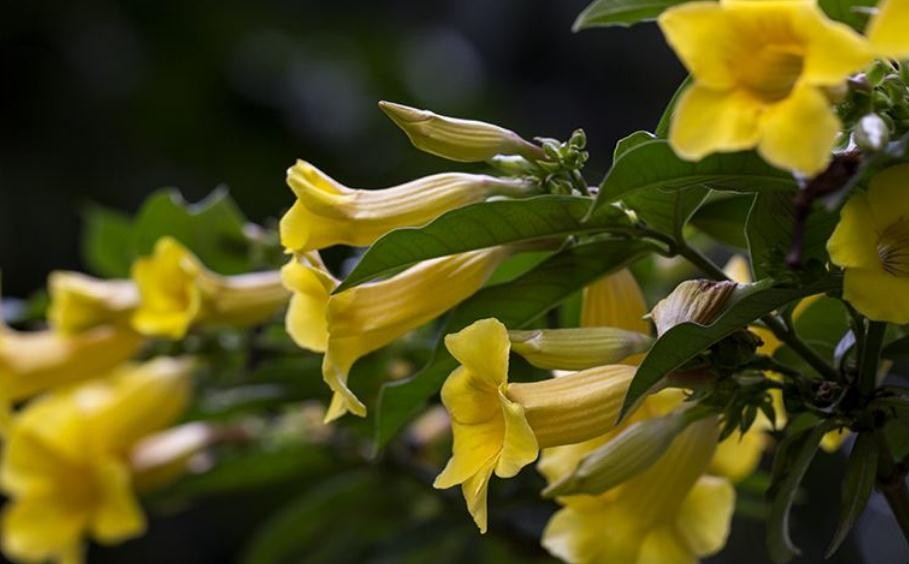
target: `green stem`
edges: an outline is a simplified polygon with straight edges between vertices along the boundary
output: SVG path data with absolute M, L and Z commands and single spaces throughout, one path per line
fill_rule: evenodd
M 883 434 L 879 432 L 876 435 L 879 447 L 879 455 L 877 473 L 877 487 L 884 496 L 908 544 L 909 542 L 909 488 L 907 488 L 905 471 L 896 463 Z
M 788 330 L 785 325 L 772 315 L 765 315 L 760 320 L 770 329 L 779 340 L 787 345 L 807 363 L 826 379 L 835 381 L 839 380 L 839 375 L 835 369 L 799 338 L 795 333 Z M 676 244 L 675 251 L 705 273 L 718 280 L 728 280 L 728 276 L 714 263 L 696 249 L 688 246 L 684 241 Z
M 861 362 L 859 370 L 859 382 L 860 390 L 865 397 L 869 396 L 873 393 L 877 383 L 877 373 L 887 325 L 885 322 L 873 321 L 869 321 L 868 328 L 862 350 Z

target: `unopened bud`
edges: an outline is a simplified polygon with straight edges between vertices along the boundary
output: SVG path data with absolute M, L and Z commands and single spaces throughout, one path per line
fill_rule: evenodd
M 647 419 L 631 425 L 620 434 L 601 447 L 585 456 L 580 462 L 574 472 L 549 486 L 542 494 L 547 497 L 583 494 L 595 495 L 610 490 L 650 467 L 663 455 L 677 435 L 682 432 L 691 421 L 686 412 L 678 411 L 663 417 Z
M 702 279 L 685 281 L 678 285 L 669 296 L 660 301 L 651 312 L 651 316 L 656 326 L 658 335 L 662 336 L 667 331 L 677 325 L 688 322 L 692 322 L 701 325 L 707 325 L 713 322 L 723 310 L 733 294 L 740 287 L 736 282 L 728 281 L 716 282 Z
M 857 122 L 853 134 L 853 138 L 856 144 L 865 151 L 876 152 L 884 148 L 890 140 L 890 131 L 886 122 L 877 114 L 872 113 L 864 116 Z
M 486 161 L 499 154 L 514 155 L 521 155 L 531 159 L 543 158 L 543 152 L 539 147 L 525 140 L 512 131 L 484 122 L 441 116 L 432 112 L 381 100 L 378 105 L 394 123 L 403 130 L 415 147 L 421 150 L 450 160 L 462 162 L 477 162 Z
M 652 338 L 644 334 L 611 327 L 591 327 L 585 328 L 550 329 L 526 331 L 509 331 L 512 350 L 523 357 L 531 364 L 539 368 L 557 370 L 579 370 L 616 363 L 630 356 L 644 352 L 652 345 Z

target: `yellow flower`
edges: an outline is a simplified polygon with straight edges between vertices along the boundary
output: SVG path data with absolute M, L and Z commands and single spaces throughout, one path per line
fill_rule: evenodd
M 0 417 L 4 416 L 8 403 L 20 401 L 49 390 L 78 382 L 103 376 L 138 352 L 144 339 L 129 328 L 101 326 L 73 335 L 64 335 L 53 331 L 17 332 L 0 325 Z
M 620 562 L 624 564 L 691 563 L 720 550 L 725 544 L 734 505 L 735 493 L 730 483 L 723 479 L 703 475 L 715 447 L 718 433 L 715 420 L 707 419 L 692 424 L 674 440 L 663 456 L 648 469 L 618 487 L 598 496 L 581 495 L 562 498 L 563 508 L 552 517 L 543 534 L 543 545 L 555 556 L 572 563 Z
M 530 383 L 508 383 L 509 342 L 507 329 L 494 318 L 476 322 L 458 333 L 446 336 L 445 342 L 449 351 L 462 365 L 449 376 L 442 389 L 442 401 L 451 416 L 454 440 L 452 457 L 433 485 L 437 488 L 444 489 L 460 484 L 469 510 L 480 530 L 485 532 L 487 523 L 486 496 L 489 480 L 492 474 L 505 478 L 514 476 L 525 466 L 537 458 L 538 449 L 585 441 L 603 434 L 614 426 L 634 371 L 633 367 L 622 365 L 604 366 L 545 381 Z
M 852 73 L 860 70 L 873 60 L 873 54 L 865 39 L 843 24 L 829 20 L 815 2 L 806 0 L 722 0 L 718 2 L 689 2 L 665 11 L 658 20 L 665 37 L 694 77 L 694 82 L 678 101 L 668 140 L 678 155 L 689 160 L 698 160 L 716 151 L 737 151 L 756 147 L 761 156 L 773 165 L 812 176 L 827 167 L 841 125 L 825 95 L 824 88 L 839 85 Z
M 141 438 L 168 425 L 181 413 L 187 398 L 191 364 L 186 360 L 158 359 L 141 365 L 123 368 L 114 372 L 110 378 L 46 396 L 32 403 L 14 419 L 0 466 L 0 485 L 10 501 L 4 510 L 2 525 L 2 546 L 5 554 L 14 559 L 75 563 L 83 561 L 83 536 L 88 535 L 102 544 L 113 544 L 141 534 L 145 528 L 145 519 L 132 488 L 128 457 L 130 449 Z
M 869 23 L 866 34 L 871 44 L 881 56 L 896 58 L 904 58 L 909 57 L 909 34 L 905 31 L 909 23 L 909 3 L 904 0 L 882 0 L 878 5 L 878 12 Z
M 77 272 L 55 271 L 49 276 L 48 283 L 50 302 L 47 314 L 49 324 L 58 332 L 66 334 L 74 334 L 101 325 L 128 325 L 129 317 L 137 306 L 139 297 L 134 282 L 127 280 L 101 280 Z
M 282 271 L 285 286 L 294 293 L 287 314 L 287 331 L 299 346 L 325 354 L 322 368 L 324 380 L 335 393 L 325 419 L 333 420 L 349 412 L 365 417 L 366 407 L 347 386 L 348 372 L 358 359 L 436 318 L 477 291 L 508 254 L 508 249 L 497 247 L 422 262 L 386 280 L 365 284 L 331 295 L 337 283 L 314 259 L 303 256 L 291 260 Z
M 298 199 L 280 221 L 281 242 L 289 251 L 300 252 L 316 250 L 339 244 L 355 246 L 367 246 L 388 232 L 397 228 L 423 225 L 450 210 L 494 196 L 519 196 L 532 194 L 537 188 L 522 180 L 499 178 L 482 175 L 459 173 L 437 174 L 384 190 L 359 190 L 346 187 L 326 175 L 308 162 L 299 161 L 288 170 L 287 182 Z
M 132 276 L 140 295 L 140 304 L 132 316 L 133 328 L 146 335 L 180 339 L 195 325 L 247 326 L 262 322 L 276 313 L 287 302 L 289 295 L 283 286 L 278 272 L 262 272 L 233 276 L 221 276 L 206 269 L 192 253 L 172 237 L 163 237 L 156 244 L 151 256 L 138 259 L 133 265 Z
M 901 324 L 909 323 L 909 197 L 909 165 L 900 165 L 884 170 L 872 178 L 869 191 L 857 191 L 847 202 L 841 211 L 840 220 L 827 245 L 832 262 L 845 269 L 843 297 L 862 314 L 871 319 Z
M 489 123 L 441 116 L 426 110 L 421 110 L 403 105 L 380 100 L 379 106 L 393 122 L 403 130 L 415 147 L 426 152 L 451 160 L 465 162 L 475 162 L 486 161 L 499 154 L 508 155 L 521 155 L 533 159 L 543 159 L 545 156 L 541 148 L 525 140 L 514 132 Z
M 603 278 L 584 288 L 582 295 L 581 327 L 614 327 L 651 336 L 651 324 L 645 317 L 649 311 L 642 291 L 630 270 L 626 268 Z M 622 363 L 638 366 L 645 355 L 639 354 L 626 358 Z

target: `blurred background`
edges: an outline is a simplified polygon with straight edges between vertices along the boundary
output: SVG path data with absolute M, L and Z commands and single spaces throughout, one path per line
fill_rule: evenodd
M 614 142 L 636 129 L 651 129 L 685 73 L 653 25 L 572 34 L 571 24 L 588 0 L 293 1 L 289 0 L 164 2 L 4 2 L 0 26 L 0 257 L 4 295 L 24 297 L 42 286 L 50 269 L 80 269 L 81 212 L 93 203 L 132 213 L 155 188 L 176 187 L 192 202 L 224 184 L 249 218 L 262 223 L 278 216 L 292 203 L 284 172 L 297 158 L 307 159 L 350 187 L 378 188 L 452 168 L 450 164 L 417 152 L 375 106 L 380 98 L 454 115 L 495 122 L 525 135 L 567 138 L 575 127 L 586 128 L 591 156 L 587 178 L 597 182 L 609 166 Z M 290 537 L 310 538 L 312 550 L 297 550 L 291 562 L 365 561 L 365 553 L 342 550 L 347 538 L 367 539 L 370 562 L 400 562 L 387 545 L 400 535 L 365 525 L 356 500 L 370 495 L 384 510 L 367 515 L 373 522 L 435 499 L 370 482 L 393 470 L 393 462 L 382 461 L 370 475 L 344 473 L 332 481 L 324 477 L 328 461 L 310 461 L 264 488 L 234 492 L 227 483 L 191 510 L 169 500 L 147 536 L 114 549 L 93 549 L 93 562 L 230 562 L 249 547 L 254 534 L 303 486 L 348 495 L 348 514 L 312 500 L 279 519 Z M 464 561 L 480 552 L 498 562 L 548 561 L 534 541 L 552 508 L 505 506 L 519 525 L 483 539 L 475 534 L 456 492 L 449 492 L 451 519 L 463 534 L 441 538 L 429 554 L 408 561 Z M 807 482 L 810 508 L 795 511 L 793 527 L 808 562 L 819 561 L 836 519 L 841 462 L 822 454 Z M 874 499 L 852 541 L 831 562 L 905 562 L 900 541 L 881 500 Z M 710 562 L 765 562 L 762 524 L 745 508 L 726 552 Z M 499 481 L 492 487 L 504 490 L 513 486 Z

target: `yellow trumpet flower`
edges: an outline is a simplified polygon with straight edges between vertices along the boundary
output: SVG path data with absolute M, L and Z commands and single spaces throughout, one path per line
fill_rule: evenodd
M 477 162 L 486 161 L 499 154 L 508 155 L 521 155 L 533 159 L 544 159 L 545 155 L 541 148 L 525 140 L 514 132 L 492 124 L 438 115 L 432 112 L 386 101 L 379 101 L 379 107 L 395 124 L 403 130 L 415 147 L 425 152 L 451 160 L 463 162 Z
M 718 2 L 688 2 L 665 11 L 659 18 L 659 24 L 667 40 L 690 72 L 695 81 L 678 100 L 668 139 L 676 153 L 686 160 L 698 160 L 714 152 L 736 151 L 754 148 L 771 164 L 809 176 L 818 173 L 827 166 L 841 125 L 825 94 L 825 88 L 839 86 L 852 73 L 859 71 L 873 60 L 874 54 L 866 40 L 847 26 L 828 19 L 816 2 L 801 0 L 722 0 Z
M 348 372 L 358 359 L 436 318 L 474 293 L 481 287 L 509 252 L 506 248 L 496 247 L 422 262 L 388 279 L 351 288 L 335 295 L 330 294 L 339 283 L 310 257 L 293 258 L 282 270 L 285 286 L 294 293 L 286 316 L 287 331 L 299 346 L 325 354 L 322 367 L 324 380 L 335 393 L 325 419 L 331 421 L 349 412 L 365 417 L 366 407 L 347 386 Z
M 646 470 L 617 487 L 597 496 L 578 495 L 560 499 L 565 506 L 553 516 L 544 531 L 542 544 L 554 555 L 568 562 L 582 564 L 606 562 L 641 564 L 656 562 L 696 562 L 698 558 L 718 552 L 725 544 L 734 505 L 735 493 L 730 483 L 723 479 L 703 475 L 713 453 L 718 436 L 716 421 L 712 418 L 693 423 L 675 439 L 662 457 Z
M 15 403 L 46 391 L 85 380 L 101 377 L 136 354 L 145 340 L 129 328 L 119 328 L 108 326 L 99 326 L 74 335 L 64 335 L 54 331 L 18 332 L 0 325 L 0 418 L 4 415 L 9 403 Z
M 909 199 L 905 196 L 909 188 L 909 165 L 898 165 L 885 170 L 872 177 L 868 191 L 855 191 L 841 211 L 840 220 L 827 245 L 832 262 L 845 269 L 843 297 L 862 314 L 871 319 L 901 324 L 909 323 Z
M 871 20 L 866 30 L 866 34 L 871 44 L 881 56 L 895 58 L 904 58 L 909 57 L 909 34 L 906 33 L 906 29 L 909 24 L 909 3 L 904 0 L 882 0 L 878 5 L 878 12 Z
M 138 305 L 139 295 L 135 284 L 129 280 L 102 280 L 77 272 L 55 271 L 48 277 L 48 287 L 50 299 L 47 315 L 49 324 L 58 332 L 66 334 L 74 334 L 101 325 L 128 325 L 131 314 Z
M 283 288 L 279 272 L 261 272 L 232 276 L 221 276 L 206 269 L 195 255 L 172 237 L 163 237 L 156 243 L 151 256 L 138 259 L 133 265 L 132 276 L 140 294 L 140 303 L 132 317 L 132 326 L 142 334 L 177 339 L 182 338 L 193 325 L 238 326 L 253 325 L 266 320 L 283 307 L 289 298 L 289 293 Z
M 104 544 L 113 544 L 141 534 L 145 528 L 145 519 L 133 490 L 128 458 L 131 447 L 143 437 L 172 423 L 184 408 L 189 390 L 190 361 L 175 359 L 157 359 L 141 365 L 127 366 L 114 371 L 110 378 L 45 396 L 30 404 L 13 421 L 0 467 L 0 486 L 11 501 L 4 509 L 2 524 L 2 549 L 12 559 L 76 564 L 84 560 L 83 538 L 87 535 Z
M 334 245 L 368 246 L 387 232 L 397 228 L 423 225 L 450 210 L 487 199 L 493 196 L 527 196 L 537 191 L 537 187 L 528 181 L 464 173 L 445 173 L 426 177 L 401 185 L 381 190 L 359 190 L 346 187 L 326 175 L 308 162 L 299 161 L 288 170 L 287 181 L 298 199 L 280 221 L 280 233 L 283 246 L 290 251 L 303 252 L 322 249 Z
M 449 351 L 462 365 L 448 377 L 442 389 L 442 400 L 451 417 L 454 439 L 452 458 L 434 482 L 436 488 L 444 489 L 460 484 L 469 510 L 480 530 L 485 533 L 487 523 L 486 494 L 491 474 L 506 478 L 516 475 L 522 468 L 536 459 L 540 448 L 582 442 L 603 434 L 613 428 L 635 368 L 624 365 L 603 366 L 557 378 L 533 383 L 508 383 L 509 342 L 507 329 L 494 318 L 476 322 L 458 333 L 446 336 L 445 342 Z

